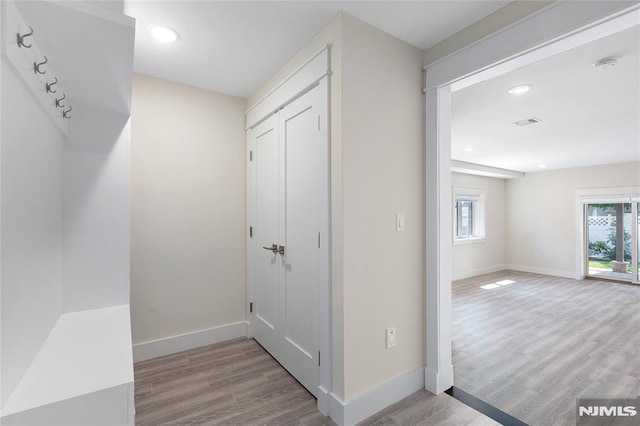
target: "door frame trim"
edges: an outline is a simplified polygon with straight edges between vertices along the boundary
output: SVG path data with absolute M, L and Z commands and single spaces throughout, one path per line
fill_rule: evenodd
M 585 4 L 580 2 L 558 1 L 439 60 L 425 66 L 425 132 L 426 200 L 425 223 L 426 228 L 425 337 L 425 388 L 436 395 L 453 386 L 451 295 L 453 249 L 451 241 L 452 218 L 449 210 L 452 202 L 451 187 L 451 92 L 458 90 L 574 48 L 638 24 L 640 17 L 640 4 L 632 1 L 616 3 L 602 2 Z
M 253 337 L 252 320 L 253 314 L 249 312 L 249 305 L 252 301 L 254 293 L 252 271 L 252 239 L 249 235 L 249 228 L 255 221 L 253 206 L 254 201 L 251 197 L 254 176 L 250 152 L 256 148 L 252 146 L 251 131 L 262 122 L 318 85 L 324 85 L 323 90 L 326 95 L 323 107 L 326 108 L 326 122 L 321 127 L 326 143 L 326 158 L 324 166 L 326 175 L 326 193 L 322 195 L 327 199 L 327 207 L 322 227 L 323 240 L 321 257 L 326 267 L 320 278 L 318 308 L 318 345 L 322 358 L 319 373 L 317 393 L 317 406 L 319 411 L 325 415 L 330 414 L 330 393 L 332 389 L 332 313 L 331 300 L 332 296 L 331 281 L 332 256 L 331 213 L 331 137 L 330 126 L 331 59 L 331 45 L 327 44 L 318 52 L 247 111 L 246 157 L 247 171 L 247 216 L 246 233 L 247 255 L 247 286 L 246 315 L 248 323 L 247 333 L 248 337 Z
M 576 190 L 576 214 L 577 221 L 576 248 L 579 255 L 577 261 L 577 271 L 579 279 L 584 279 L 588 276 L 591 278 L 596 278 L 588 275 L 588 249 L 585 239 L 587 235 L 587 212 L 586 207 L 588 204 L 597 203 L 602 199 L 619 199 L 619 202 L 626 202 L 637 205 L 638 201 L 631 201 L 640 197 L 640 186 L 628 186 L 626 187 L 612 187 L 585 189 L 580 189 Z M 637 239 L 634 240 L 633 230 L 637 227 L 632 224 L 632 253 L 636 253 L 636 265 L 637 263 Z M 638 282 L 636 273 L 632 275 L 631 283 L 637 284 Z M 636 243 L 636 250 L 633 249 L 633 243 Z

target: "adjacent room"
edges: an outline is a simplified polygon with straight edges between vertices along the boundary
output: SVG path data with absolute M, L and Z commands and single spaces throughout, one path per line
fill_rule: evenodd
M 631 399 L 638 394 L 638 368 L 640 283 L 638 277 L 640 174 L 639 115 L 640 29 L 636 26 L 453 93 L 452 112 L 452 177 L 454 206 L 453 329 L 454 385 L 528 424 L 568 424 L 574 422 L 576 398 L 614 398 L 624 394 Z

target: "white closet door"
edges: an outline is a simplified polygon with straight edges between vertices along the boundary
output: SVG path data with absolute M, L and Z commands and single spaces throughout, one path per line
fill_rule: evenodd
M 320 129 L 326 115 L 321 106 L 322 87 L 317 86 L 281 110 L 279 116 L 280 155 L 281 163 L 280 200 L 280 233 L 279 240 L 284 247 L 280 300 L 281 338 L 280 354 L 282 363 L 311 393 L 316 394 L 318 382 L 318 314 L 319 248 L 320 216 L 323 208 L 327 208 L 322 199 L 324 192 L 320 186 L 326 173 L 321 168 L 323 156 L 327 155 L 326 140 L 322 140 Z
M 278 357 L 279 341 L 278 337 L 280 276 L 279 276 L 280 256 L 274 251 L 266 249 L 278 242 L 278 139 L 277 116 L 273 116 L 252 130 L 254 153 L 253 163 L 254 169 L 253 199 L 255 220 L 252 250 L 252 268 L 254 300 L 253 326 L 253 335 L 257 341 L 276 357 Z
M 319 332 L 318 328 L 320 279 L 328 277 L 328 264 L 320 249 L 321 232 L 327 233 L 328 197 L 327 85 L 323 82 L 292 102 L 251 131 L 251 144 L 255 153 L 251 165 L 253 171 L 251 199 L 253 203 L 254 227 L 251 264 L 251 290 L 253 305 L 252 323 L 253 337 L 264 347 L 301 383 L 316 396 L 319 379 Z M 268 250 L 275 244 L 279 250 Z

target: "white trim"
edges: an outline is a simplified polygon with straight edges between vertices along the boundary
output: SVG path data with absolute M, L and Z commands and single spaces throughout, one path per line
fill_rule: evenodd
M 340 426 L 349 426 L 354 425 L 417 391 L 423 389 L 425 382 L 424 367 L 420 367 L 399 376 L 398 376 L 355 398 L 345 403 L 333 393 L 329 394 L 331 414 L 331 419 Z
M 425 189 L 426 187 L 425 230 L 426 277 L 425 284 L 425 329 L 426 385 L 426 389 L 435 394 L 439 394 L 453 385 L 451 320 L 452 314 L 451 288 L 453 263 L 453 247 L 452 243 L 453 219 L 452 215 L 453 195 L 452 187 L 450 134 L 451 106 L 451 91 L 447 88 L 429 89 L 425 94 L 426 106 Z
M 638 24 L 640 15 L 640 5 L 636 2 L 581 2 L 559 1 L 512 24 L 441 60 L 426 66 L 425 97 L 425 145 L 426 183 L 425 187 L 426 271 L 425 303 L 426 309 L 425 327 L 426 341 L 426 388 L 437 395 L 453 383 L 453 371 L 450 366 L 451 362 L 451 277 L 453 245 L 442 233 L 449 233 L 453 227 L 441 207 L 451 208 L 451 104 L 451 92 L 505 73 L 531 63 L 539 61 Z M 528 268 L 532 272 L 549 273 L 576 278 L 575 273 Z
M 455 281 L 482 275 L 502 271 L 508 269 L 508 265 L 502 264 L 493 266 L 471 270 L 458 272 L 454 271 L 453 276 L 453 280 Z
M 453 386 L 453 364 L 441 365 L 438 371 L 433 370 L 429 368 L 425 368 L 424 376 L 425 388 L 433 393 L 438 394 L 443 392 Z M 432 389 L 438 390 L 436 392 L 430 391 Z
M 314 55 L 246 111 L 246 129 L 253 128 L 269 116 L 280 109 L 285 105 L 315 86 L 316 83 L 326 76 L 331 75 L 330 64 L 330 53 L 331 45 L 327 44 L 319 52 Z
M 525 173 L 517 171 L 482 165 L 480 164 L 467 162 L 456 160 L 452 160 L 452 164 L 451 171 L 453 172 L 465 174 L 491 177 L 505 179 L 509 179 L 524 178 Z
M 510 26 L 500 30 L 467 47 L 453 53 L 443 60 L 426 65 L 426 89 L 451 85 L 452 92 L 458 90 L 585 44 L 638 24 L 640 10 L 637 2 L 589 2 L 587 8 L 583 2 L 567 1 L 559 1 L 554 4 L 522 19 Z
M 133 345 L 133 359 L 134 363 L 191 349 L 228 340 L 247 336 L 247 330 L 248 322 L 243 321 L 202 330 L 187 333 L 137 344 Z
M 586 227 L 586 215 L 585 204 L 603 202 L 607 199 L 618 198 L 627 198 L 632 202 L 637 195 L 640 194 L 640 186 L 627 186 L 624 187 L 586 188 L 576 190 L 576 197 L 575 199 L 576 211 L 575 215 L 576 219 L 576 267 L 577 275 L 582 279 L 586 277 L 588 272 L 587 263 L 588 251 L 585 243 Z
M 565 278 L 574 279 L 578 280 L 583 278 L 579 274 L 574 271 L 567 271 L 557 270 L 545 268 L 535 267 L 523 265 L 507 264 L 505 269 L 517 271 L 521 272 L 525 272 L 538 274 Z
M 454 246 L 481 243 L 486 243 L 486 239 L 485 235 L 480 237 L 458 238 L 453 237 L 455 238 L 453 242 Z

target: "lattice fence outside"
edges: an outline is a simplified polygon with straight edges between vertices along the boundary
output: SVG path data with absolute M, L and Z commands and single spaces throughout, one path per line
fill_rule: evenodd
M 615 216 L 588 216 L 588 228 L 589 242 L 607 241 L 611 232 L 615 232 L 616 224 Z M 631 213 L 625 213 L 623 217 L 624 219 L 623 224 L 625 232 L 631 233 Z

